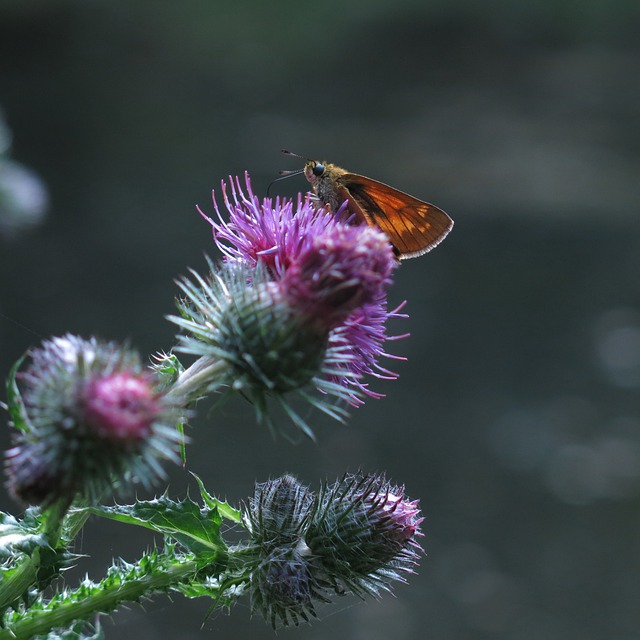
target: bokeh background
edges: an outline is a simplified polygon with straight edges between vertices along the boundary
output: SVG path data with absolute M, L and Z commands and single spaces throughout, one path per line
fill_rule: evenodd
M 423 503 L 426 555 L 418 575 L 379 602 L 341 599 L 311 626 L 278 633 L 293 639 L 415 640 L 419 639 L 628 640 L 640 638 L 640 90 L 640 5 L 635 1 L 326 0 L 318 2 L 3 0 L 0 4 L 0 366 L 3 378 L 14 360 L 43 337 L 69 332 L 129 341 L 146 354 L 173 346 L 173 329 L 162 317 L 172 312 L 176 278 L 189 267 L 204 268 L 204 252 L 215 254 L 207 224 L 195 213 L 196 202 L 210 212 L 210 193 L 226 175 L 250 171 L 257 194 L 283 169 L 298 168 L 299 163 L 278 153 L 284 147 L 384 181 L 447 209 L 457 223 L 451 236 L 433 254 L 402 264 L 390 299 L 408 300 L 409 319 L 390 328 L 412 336 L 391 346 L 408 361 L 391 363 L 401 376 L 398 382 L 373 385 L 388 396 L 354 411 L 347 428 L 313 415 L 319 443 L 277 441 L 255 423 L 251 410 L 240 400 L 213 412 L 202 406 L 193 427 L 188 466 L 217 494 L 235 503 L 250 494 L 254 483 L 290 471 L 312 486 L 352 469 L 384 470 Z M 273 632 L 241 602 L 231 613 L 207 616 L 210 602 L 161 597 L 115 614 L 107 624 L 107 637 L 166 638 L 274 638 Z M 115 554 L 130 559 L 151 543 L 148 535 L 124 526 L 92 521 L 76 550 L 90 555 L 69 578 L 98 577 Z M 274 184 L 276 194 L 290 195 L 307 187 L 301 177 Z M 190 483 L 187 474 L 173 470 L 170 493 L 181 497 Z M 3 492 L 2 508 L 19 509 Z

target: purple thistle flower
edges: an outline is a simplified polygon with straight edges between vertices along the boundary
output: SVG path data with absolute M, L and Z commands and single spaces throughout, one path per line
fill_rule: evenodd
M 281 275 L 311 240 L 325 232 L 334 222 L 334 216 L 322 209 L 318 209 L 314 206 L 310 195 L 303 197 L 299 195 L 295 207 L 292 199 L 266 198 L 261 201 L 252 191 L 249 175 L 245 171 L 245 195 L 239 177 L 229 177 L 230 197 L 227 192 L 227 184 L 222 180 L 221 187 L 224 203 L 230 219 L 225 220 L 219 208 L 214 192 L 211 193 L 218 221 L 213 220 L 197 208 L 201 216 L 211 224 L 215 243 L 227 259 L 247 263 L 254 267 L 259 262 L 263 263 L 273 276 Z
M 86 385 L 82 393 L 84 400 L 84 420 L 96 436 L 115 443 L 120 441 L 124 446 L 143 441 L 151 434 L 153 422 L 162 410 L 159 398 L 150 383 L 149 376 L 124 371 L 90 380 Z
M 391 282 L 391 274 L 397 263 L 392 256 L 389 243 L 383 233 L 376 229 L 368 227 L 355 227 L 340 223 L 335 223 L 321 234 L 311 237 L 298 254 L 291 261 L 289 267 L 278 281 L 282 289 L 291 300 L 293 304 L 304 311 L 309 317 L 330 329 L 338 326 L 365 305 L 374 304 L 385 295 L 385 289 Z
M 363 404 L 362 393 L 377 400 L 385 395 L 372 391 L 364 380 L 366 375 L 385 380 L 397 380 L 398 374 L 381 366 L 378 361 L 382 357 L 399 360 L 406 360 L 406 358 L 389 354 L 384 348 L 384 342 L 401 339 L 409 335 L 388 336 L 386 332 L 386 321 L 391 318 L 407 318 L 406 314 L 400 313 L 406 302 L 404 302 L 392 311 L 388 312 L 386 295 L 382 294 L 375 302 L 363 306 L 356 310 L 342 323 L 331 332 L 328 353 L 335 351 L 349 357 L 346 365 L 338 361 L 333 379 L 337 384 L 353 388 L 355 392 L 350 396 L 353 406 Z
M 341 388 L 340 396 L 353 406 L 363 403 L 362 395 L 378 398 L 382 395 L 369 389 L 365 376 L 392 380 L 398 376 L 379 364 L 379 358 L 394 358 L 384 348 L 385 342 L 403 337 L 386 335 L 387 319 L 407 317 L 399 312 L 402 306 L 388 312 L 386 292 L 397 264 L 386 236 L 377 229 L 366 226 L 352 226 L 343 221 L 341 213 L 334 215 L 319 207 L 312 197 L 298 197 L 296 203 L 288 199 L 260 199 L 253 193 L 248 175 L 245 173 L 245 190 L 238 178 L 229 178 L 230 187 L 222 183 L 223 200 L 228 213 L 228 220 L 224 219 L 214 195 L 214 204 L 217 220 L 208 217 L 199 209 L 200 214 L 211 224 L 215 241 L 228 263 L 265 267 L 268 277 L 277 283 L 283 295 L 321 334 L 327 331 L 325 363 L 320 376 L 313 378 L 324 382 L 318 386 L 325 394 L 328 388 Z

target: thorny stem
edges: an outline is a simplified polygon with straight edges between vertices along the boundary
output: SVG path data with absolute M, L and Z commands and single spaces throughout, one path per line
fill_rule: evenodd
M 108 587 L 88 596 L 83 600 L 63 602 L 47 610 L 35 611 L 27 615 L 21 620 L 7 629 L 0 630 L 0 640 L 24 640 L 49 633 L 51 629 L 68 627 L 76 621 L 89 619 L 91 615 L 114 611 L 120 603 L 137 601 L 145 595 L 164 590 L 180 582 L 194 574 L 198 568 L 197 561 L 175 562 L 164 571 L 158 571 L 142 577 Z

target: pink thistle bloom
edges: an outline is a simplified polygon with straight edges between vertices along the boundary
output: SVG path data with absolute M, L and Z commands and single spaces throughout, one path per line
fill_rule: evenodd
M 384 348 L 385 342 L 405 336 L 388 337 L 386 330 L 387 319 L 407 317 L 399 312 L 401 307 L 389 312 L 387 306 L 386 290 L 392 281 L 392 274 L 397 265 L 391 246 L 382 231 L 365 225 L 350 225 L 342 219 L 341 213 L 334 215 L 319 207 L 310 195 L 298 196 L 297 200 L 260 198 L 253 193 L 249 177 L 246 172 L 244 189 L 239 178 L 229 178 L 229 185 L 222 183 L 223 201 L 228 214 L 226 220 L 214 195 L 213 200 L 217 219 L 210 218 L 197 208 L 201 215 L 211 224 L 215 243 L 224 255 L 227 263 L 266 267 L 269 277 L 277 283 L 284 297 L 313 326 L 328 333 L 325 363 L 320 378 L 343 389 L 342 396 L 353 406 L 361 404 L 363 394 L 378 399 L 381 395 L 369 389 L 364 376 L 393 380 L 398 376 L 379 364 L 379 358 L 394 358 Z
M 365 305 L 370 305 L 385 295 L 385 289 L 391 282 L 391 272 L 397 265 L 390 252 L 390 246 L 383 233 L 370 227 L 355 227 L 340 223 L 336 223 L 324 233 L 310 238 L 297 256 L 291 260 L 290 265 L 279 281 L 281 287 L 295 305 L 316 321 L 331 329 L 338 326 Z
M 85 399 L 84 418 L 88 428 L 105 441 L 113 443 L 122 442 L 123 444 L 143 441 L 150 435 L 153 423 L 163 410 L 158 398 L 148 380 L 148 376 L 134 374 L 128 371 L 122 371 L 103 377 L 99 377 L 90 381 L 86 386 L 83 394 Z
M 68 335 L 45 340 L 40 347 L 30 352 L 29 363 L 25 370 L 12 375 L 9 382 L 12 391 L 9 407 L 14 423 L 14 446 L 5 453 L 8 491 L 21 500 L 31 504 L 48 504 L 59 499 L 71 503 L 77 496 L 94 502 L 113 488 L 129 487 L 134 480 L 148 486 L 164 475 L 160 460 L 178 461 L 180 436 L 174 425 L 180 420 L 180 409 L 169 402 L 159 391 L 158 384 L 143 366 L 137 353 L 114 343 Z
M 211 224 L 215 243 L 228 260 L 245 262 L 254 267 L 258 262 L 263 263 L 274 276 L 282 274 L 312 239 L 325 232 L 334 222 L 334 216 L 323 210 L 315 208 L 310 195 L 304 196 L 299 195 L 295 205 L 292 199 L 265 198 L 261 201 L 252 191 L 249 175 L 245 172 L 245 194 L 239 178 L 229 176 L 229 195 L 227 185 L 223 180 L 221 186 L 223 201 L 229 215 L 229 221 L 225 221 L 213 192 L 212 197 L 218 221 L 209 217 L 198 207 L 199 214 Z

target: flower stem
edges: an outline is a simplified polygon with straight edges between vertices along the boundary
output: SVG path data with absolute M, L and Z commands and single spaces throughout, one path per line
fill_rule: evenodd
M 139 601 L 141 597 L 171 588 L 194 574 L 199 569 L 195 560 L 187 561 L 174 561 L 162 570 L 157 570 L 133 579 L 128 579 L 111 584 L 97 585 L 93 589 L 82 586 L 75 592 L 68 592 L 63 599 L 50 603 L 44 609 L 28 611 L 16 624 L 8 624 L 6 629 L 0 630 L 0 640 L 24 640 L 47 633 L 56 628 L 66 628 L 76 621 L 87 620 L 94 614 L 113 612 L 121 603 Z M 88 595 L 82 596 L 83 590 Z
M 47 508 L 46 513 L 46 518 L 44 532 L 48 539 L 50 546 L 55 548 L 59 541 L 64 519 L 71 504 L 71 499 L 67 498 L 60 498 Z
M 215 359 L 210 356 L 202 356 L 197 360 L 188 368 L 181 373 L 171 389 L 167 394 L 167 398 L 176 401 L 181 402 L 185 405 L 203 395 L 204 390 L 209 391 L 215 386 L 216 379 L 222 381 L 224 375 L 228 369 L 228 364 L 223 360 Z

